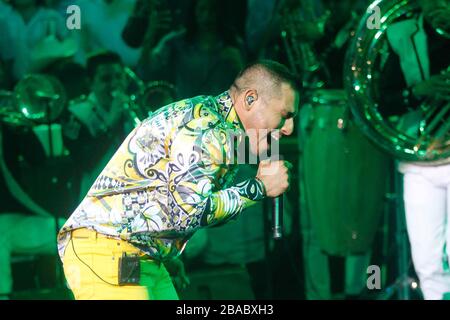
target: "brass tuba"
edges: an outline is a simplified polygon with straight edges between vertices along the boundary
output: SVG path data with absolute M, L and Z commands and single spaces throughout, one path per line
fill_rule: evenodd
M 419 12 L 420 8 L 417 0 L 377 0 L 372 3 L 360 22 L 357 31 L 347 52 L 345 64 L 346 68 L 344 73 L 346 89 L 348 93 L 351 109 L 356 121 L 368 137 L 378 145 L 394 155 L 397 159 L 416 162 L 421 165 L 436 165 L 450 162 L 450 101 L 437 98 L 432 101 L 428 101 L 414 111 L 417 116 L 415 119 L 417 126 L 413 133 L 402 128 L 395 120 L 383 116 L 378 109 L 379 103 L 377 99 L 377 84 L 379 80 L 379 70 L 386 58 L 387 52 L 387 28 L 400 18 L 408 16 L 415 12 Z M 380 8 L 381 28 L 377 29 L 371 29 L 367 27 L 367 22 L 376 7 Z M 442 34 L 448 36 L 448 30 L 435 30 Z

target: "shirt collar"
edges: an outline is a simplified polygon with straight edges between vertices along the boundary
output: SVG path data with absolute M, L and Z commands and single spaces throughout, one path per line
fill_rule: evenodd
M 244 127 L 238 116 L 231 98 L 229 91 L 225 91 L 225 92 L 219 95 L 215 98 L 218 104 L 219 111 L 227 123 L 231 124 L 234 128 L 244 130 Z

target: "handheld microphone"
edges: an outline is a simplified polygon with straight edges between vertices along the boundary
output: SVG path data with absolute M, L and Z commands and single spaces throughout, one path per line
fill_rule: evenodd
M 279 196 L 272 199 L 272 233 L 273 239 L 281 239 L 283 235 L 283 194 L 279 195 Z M 278 154 L 276 160 L 283 160 L 283 156 Z M 275 158 L 272 154 L 270 158 Z
M 283 195 L 281 195 L 277 197 L 272 199 L 273 200 L 272 205 L 272 226 L 273 238 L 276 239 L 281 239 L 283 235 Z
M 281 239 L 283 235 L 283 194 L 276 197 L 272 199 L 272 233 L 273 239 Z M 269 134 L 267 137 L 267 141 L 270 146 L 270 158 L 266 153 L 264 159 L 268 159 L 272 161 L 283 160 L 283 156 L 279 154 L 279 147 L 277 144 L 272 146 L 273 136 Z

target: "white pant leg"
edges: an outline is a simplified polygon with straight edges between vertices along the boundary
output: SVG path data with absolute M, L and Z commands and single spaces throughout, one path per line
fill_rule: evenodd
M 447 193 L 447 189 L 434 183 L 425 177 L 425 175 L 417 172 L 406 172 L 404 176 L 404 198 L 407 228 L 411 247 L 413 263 L 421 284 L 422 291 L 426 300 L 432 300 L 442 299 L 443 294 L 450 291 L 450 274 L 444 270 L 443 266 L 444 250 L 446 234 L 446 215 L 447 205 L 446 201 Z M 424 173 L 428 170 L 424 168 Z

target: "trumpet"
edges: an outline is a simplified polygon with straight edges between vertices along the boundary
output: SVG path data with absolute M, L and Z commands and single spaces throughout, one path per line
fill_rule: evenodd
M 124 93 L 126 97 L 124 105 L 125 110 L 127 113 L 129 118 L 132 122 L 135 127 L 141 123 L 142 115 L 139 104 L 140 97 L 141 97 L 145 89 L 145 85 L 143 81 L 129 68 L 125 66 L 124 70 L 126 78 L 126 88 Z

